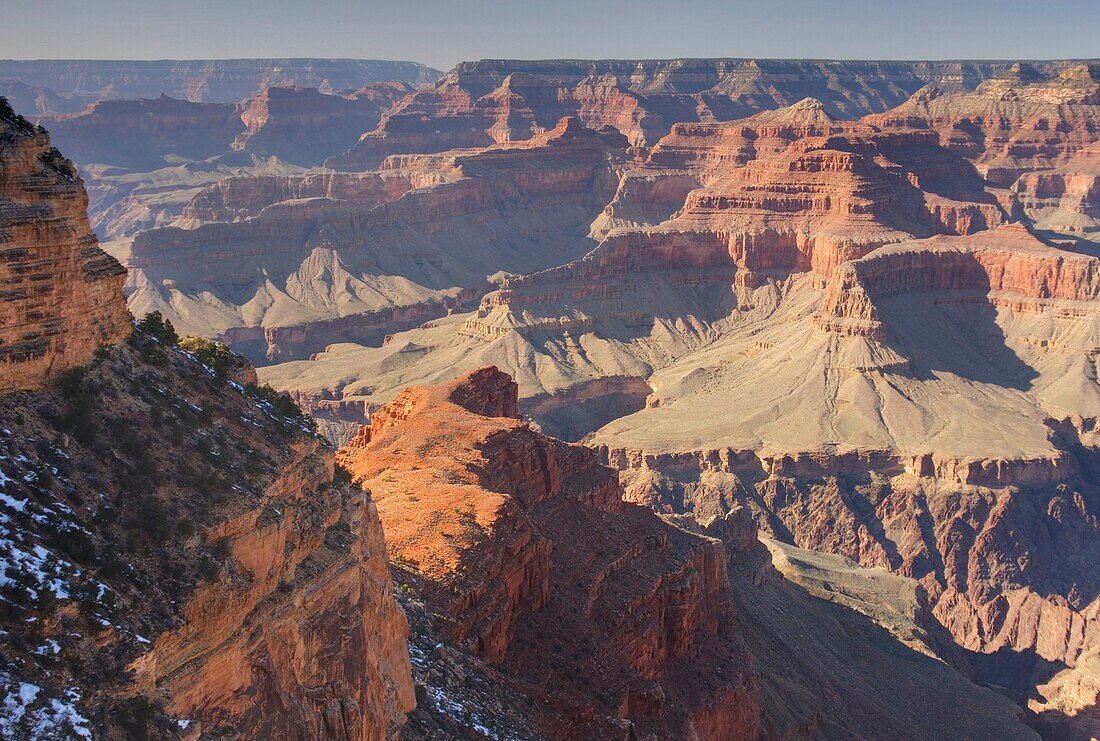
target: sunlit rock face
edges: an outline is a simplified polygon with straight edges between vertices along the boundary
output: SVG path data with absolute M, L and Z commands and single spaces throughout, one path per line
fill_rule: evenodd
M 15 114 L 4 100 L 0 98 L 0 391 L 41 387 L 63 371 L 88 361 L 97 347 L 119 341 L 131 332 L 130 318 L 121 290 L 125 270 L 100 249 L 87 220 L 87 197 L 74 166 L 51 147 L 49 136 Z

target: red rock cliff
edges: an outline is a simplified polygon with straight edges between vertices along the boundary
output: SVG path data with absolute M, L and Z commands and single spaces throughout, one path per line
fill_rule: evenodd
M 725 552 L 721 543 L 670 527 L 646 509 L 624 503 L 614 472 L 597 464 L 594 451 L 541 436 L 516 419 L 516 386 L 507 375 L 488 367 L 446 386 L 408 389 L 378 413 L 338 457 L 375 496 L 393 558 L 416 569 L 427 601 L 451 620 L 454 640 L 521 680 L 532 695 L 547 700 L 557 721 L 545 731 L 555 737 L 610 733 L 624 721 L 633 732 L 710 739 L 755 737 L 759 728 L 759 709 L 745 654 L 733 639 Z
M 99 248 L 87 219 L 87 196 L 74 166 L 51 147 L 48 135 L 15 115 L 5 101 L 0 98 L 0 392 L 23 388 L 38 388 L 63 371 L 86 362 L 98 346 L 119 341 L 132 331 L 122 291 L 124 269 Z

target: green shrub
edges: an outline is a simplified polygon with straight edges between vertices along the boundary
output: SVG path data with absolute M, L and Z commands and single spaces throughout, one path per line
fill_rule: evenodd
M 179 340 L 179 346 L 212 370 L 217 380 L 223 382 L 227 380 L 229 371 L 235 363 L 233 356 L 229 348 L 225 344 L 212 340 L 199 337 L 189 336 Z
M 140 330 L 155 338 L 163 344 L 170 345 L 176 345 L 179 341 L 179 337 L 170 321 L 164 318 L 162 314 L 158 311 L 153 311 L 140 320 L 137 325 Z

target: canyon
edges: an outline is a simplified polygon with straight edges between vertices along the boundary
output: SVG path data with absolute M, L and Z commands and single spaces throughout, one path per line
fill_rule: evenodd
M 59 722 L 126 735 L 141 716 L 189 739 L 230 732 L 338 738 L 1088 738 L 1099 734 L 1100 462 L 1098 455 L 1100 68 L 1095 62 L 853 62 L 714 60 L 466 61 L 436 79 L 424 69 L 342 78 L 309 64 L 284 78 L 241 71 L 233 101 L 202 80 L 133 101 L 99 97 L 82 113 L 54 101 L 102 93 L 56 94 L 28 73 L 6 88 L 35 105 L 33 122 L 0 109 L 0 281 L 0 385 L 3 421 L 3 692 L 14 698 L 25 683 L 68 708 Z M 157 328 L 165 321 L 233 356 L 239 384 Z M 42 125 L 81 168 L 61 158 Z
M 1097 535 L 1095 467 L 1097 264 L 1090 223 L 1097 85 L 1094 66 L 1069 64 L 1045 74 L 1017 66 L 968 90 L 920 92 L 894 110 L 855 121 L 838 118 L 813 99 L 735 121 L 678 123 L 650 148 L 635 147 L 612 201 L 591 230 L 599 244 L 579 260 L 504 280 L 477 308 L 394 333 L 379 347 L 338 343 L 306 360 L 261 368 L 261 376 L 319 412 L 340 417 L 335 436 L 344 441 L 356 416 L 374 413 L 409 383 L 436 383 L 482 365 L 495 364 L 519 382 L 519 407 L 539 426 L 597 447 L 605 463 L 618 470 L 628 499 L 664 513 L 704 520 L 743 506 L 770 537 L 914 579 L 926 596 L 929 619 L 957 646 L 950 663 L 982 683 L 1000 687 L 1046 723 L 1086 735 L 1095 731 L 1093 694 L 1053 688 L 1083 686 L 1096 635 L 1096 595 L 1091 566 Z M 965 131 L 993 106 L 1017 107 L 1018 138 L 1004 144 L 988 137 L 985 150 L 951 143 L 947 132 Z M 946 120 L 930 124 L 910 111 L 926 97 L 941 105 Z M 631 389 L 601 410 L 589 389 Z M 1049 130 L 1038 153 L 1021 137 Z
M 13 105 L 27 116 L 55 113 L 78 112 L 91 103 L 111 99 L 155 98 L 164 95 L 193 102 L 234 103 L 254 95 L 269 87 L 315 87 L 326 93 L 357 88 L 367 83 L 395 81 L 415 85 L 433 82 L 441 75 L 438 71 L 419 63 L 378 60 L 341 59 L 298 59 L 163 60 L 0 60 L 0 80 L 16 84 L 20 88 L 40 91 L 46 100 L 63 100 L 65 105 L 77 107 L 65 111 L 48 104 L 44 107 L 16 105 L 23 102 L 13 98 Z

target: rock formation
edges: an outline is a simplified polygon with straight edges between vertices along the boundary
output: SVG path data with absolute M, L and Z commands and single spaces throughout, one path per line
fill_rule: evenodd
M 330 159 L 327 165 L 340 169 L 371 170 L 392 153 L 433 152 L 527 138 L 550 127 L 563 115 L 573 115 L 591 127 L 614 126 L 635 145 L 652 145 L 677 122 L 731 120 L 763 110 L 788 105 L 808 96 L 820 97 L 832 114 L 849 118 L 886 109 L 930 81 L 943 85 L 971 87 L 990 75 L 1008 70 L 1008 64 L 964 63 L 904 63 L 816 62 L 769 60 L 702 59 L 698 60 L 513 61 L 491 60 L 461 63 L 431 86 L 410 96 L 387 115 L 377 130 L 367 134 L 347 154 Z
M 134 170 L 152 170 L 165 165 L 169 159 L 184 160 L 204 160 L 227 152 L 235 137 L 246 128 L 235 105 L 216 103 L 195 103 L 162 95 L 155 99 L 108 100 L 95 103 L 79 114 L 61 117 L 46 121 L 59 146 L 81 165 L 102 164 Z
M 980 172 L 992 182 L 1006 187 L 1026 171 L 1060 166 L 1077 151 L 1094 143 L 1100 127 L 1100 70 L 1094 62 L 1068 65 L 1047 75 L 1032 65 L 1016 64 L 1008 73 L 987 80 L 971 92 L 943 92 L 934 87 L 924 88 L 903 104 L 889 111 L 866 117 L 866 121 L 884 128 L 929 129 L 938 132 L 943 146 L 975 161 Z
M 304 166 L 319 165 L 334 152 L 341 152 L 356 142 L 361 134 L 374 128 L 384 113 L 400 98 L 413 90 L 410 86 L 398 83 L 384 83 L 365 87 L 348 96 L 322 94 L 315 88 L 287 87 L 269 87 L 240 107 L 240 118 L 246 128 L 233 143 L 233 150 L 243 150 L 261 156 L 275 156 L 285 161 Z
M 1077 151 L 1057 168 L 1024 173 L 1013 183 L 1012 188 L 1023 212 L 1036 228 L 1054 238 L 1068 238 L 1096 243 L 1100 242 L 1100 151 L 1100 143 L 1095 143 Z
M 339 455 L 356 480 L 373 491 L 393 559 L 416 568 L 426 601 L 450 620 L 453 641 L 524 681 L 531 692 L 553 708 L 554 724 L 544 732 L 560 738 L 656 733 L 703 738 L 752 738 L 758 734 L 759 710 L 745 652 L 732 638 L 725 554 L 717 542 L 675 530 L 644 508 L 624 504 L 613 472 L 596 464 L 594 452 L 541 436 L 516 419 L 516 384 L 494 368 L 485 368 L 444 387 L 407 389 L 373 418 Z
M 131 304 L 138 313 L 159 309 L 190 334 L 218 335 L 256 359 L 298 359 L 338 341 L 380 342 L 385 334 L 446 314 L 449 308 L 479 298 L 501 272 L 527 272 L 563 262 L 589 249 L 588 228 L 612 194 L 623 141 L 617 134 L 593 132 L 565 118 L 555 128 L 528 142 L 435 156 L 394 158 L 380 172 L 361 175 L 324 173 L 288 179 L 230 180 L 199 194 L 185 212 L 181 228 L 158 229 L 137 235 L 124 262 L 131 268 Z M 210 216 L 232 220 L 194 225 L 195 221 Z
M 362 132 L 375 127 L 384 111 L 412 88 L 402 83 L 370 83 L 353 92 L 324 95 L 315 88 L 270 87 L 238 105 L 192 102 L 163 96 L 153 99 L 99 101 L 78 114 L 39 117 L 50 128 L 56 143 L 74 158 L 88 180 L 92 224 L 105 239 L 116 239 L 171 222 L 202 187 L 231 176 L 247 173 L 254 176 L 288 175 L 320 162 L 354 143 Z
M 975 153 L 946 145 L 938 133 L 885 120 L 841 122 L 812 100 L 731 123 L 680 123 L 635 166 L 627 166 L 603 220 L 592 227 L 602 242 L 583 259 L 507 280 L 473 312 L 396 334 L 380 348 L 331 347 L 310 362 L 261 370 L 261 376 L 310 400 L 373 411 L 407 383 L 445 380 L 478 364 L 498 363 L 519 381 L 521 408 L 575 439 L 589 432 L 611 466 L 620 469 L 628 497 L 667 513 L 691 512 L 699 520 L 747 506 L 766 533 L 802 547 L 835 553 L 912 578 L 927 593 L 929 619 L 962 650 L 948 659 L 969 676 L 1010 689 L 1022 704 L 1044 709 L 1044 724 L 1073 703 L 1069 724 L 1088 724 L 1089 657 L 1096 640 L 1096 590 L 1088 564 L 1097 545 L 1094 422 L 1100 402 L 1096 381 L 1098 269 L 1085 240 L 1064 249 L 1025 224 L 1050 209 L 1039 200 L 1058 198 L 1052 212 L 1089 214 L 1090 123 L 1059 139 L 1065 156 L 1020 161 L 1026 172 L 1010 190 L 989 182 Z M 646 383 L 619 419 L 570 412 L 552 400 L 586 399 L 583 389 L 610 378 L 634 378 Z M 1087 96 L 1062 108 L 1087 122 L 1096 106 Z M 1076 66 L 1058 72 L 1072 90 L 1089 87 Z M 1035 700 L 1038 685 L 1054 682 L 1061 700 Z M 1054 83 L 1045 75 L 1027 95 L 1040 100 Z M 1085 174 L 1072 188 L 1055 184 L 1071 168 Z M 987 82 L 980 95 L 1007 82 Z
M 74 166 L 51 147 L 48 135 L 13 112 L 6 100 L 0 98 L 0 371 L 0 391 L 39 388 L 61 373 L 88 361 L 97 347 L 119 341 L 131 332 L 130 318 L 121 292 L 124 270 L 99 248 L 87 220 L 87 198 Z
M 937 659 L 913 650 L 863 615 L 815 600 L 771 569 L 767 552 L 756 544 L 754 523 L 745 508 L 709 519 L 704 526 L 680 517 L 667 522 L 647 510 L 621 501 L 622 492 L 611 471 L 596 464 L 591 450 L 541 436 L 517 419 L 517 387 L 507 375 L 486 367 L 442 386 L 403 390 L 337 455 L 376 498 L 391 553 L 409 587 L 446 618 L 454 644 L 499 665 L 540 710 L 533 714 L 549 737 L 633 738 L 647 735 L 713 739 L 771 737 L 927 737 L 1034 738 L 1008 700 L 974 686 Z M 863 609 L 898 595 L 912 630 L 920 632 L 925 616 L 916 582 L 879 572 L 887 587 L 857 592 L 862 574 L 843 575 L 835 566 L 825 565 L 849 594 L 860 594 Z M 751 676 L 744 673 L 746 649 L 753 655 Z
M 315 363 L 271 370 L 267 378 L 305 398 L 360 399 L 359 403 L 377 407 L 402 385 L 439 379 L 486 362 L 501 363 L 521 381 L 522 395 L 533 398 L 545 394 L 564 400 L 566 388 L 608 377 L 641 377 L 712 340 L 724 325 L 749 315 L 755 305 L 767 316 L 775 283 L 810 269 L 822 283 L 841 262 L 909 237 L 972 232 L 1000 224 L 1008 215 L 965 160 L 941 150 L 928 133 L 883 133 L 868 125 L 835 120 L 816 101 L 809 100 L 732 123 L 683 125 L 657 145 L 645 163 L 625 170 L 609 210 L 648 198 L 652 192 L 679 192 L 680 206 L 672 218 L 657 225 L 610 229 L 596 248 L 579 260 L 539 272 L 507 278 L 498 291 L 486 296 L 477 314 L 426 328 L 378 349 L 353 353 L 344 346 L 318 356 Z M 549 335 L 556 349 L 539 348 Z M 416 348 L 416 361 L 404 354 L 407 347 Z

